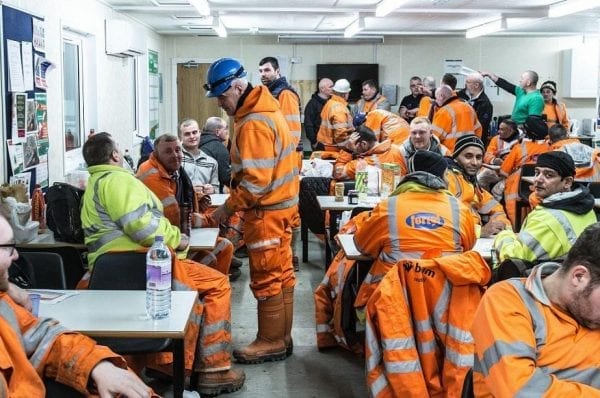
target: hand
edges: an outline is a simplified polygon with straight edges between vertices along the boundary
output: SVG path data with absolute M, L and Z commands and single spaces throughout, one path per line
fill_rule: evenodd
M 506 228 L 505 224 L 499 221 L 491 221 L 484 225 L 481 229 L 481 237 L 486 238 L 496 234 L 502 231 Z
M 23 289 L 12 283 L 9 283 L 9 287 L 7 292 L 9 296 L 14 302 L 23 307 L 29 311 L 33 310 L 32 309 L 32 304 L 27 291 Z
M 215 193 L 215 189 L 213 185 L 209 184 L 204 184 L 203 188 L 203 192 L 206 194 L 213 194 Z
M 415 109 L 411 109 L 406 111 L 406 115 L 410 117 L 415 117 L 418 111 L 418 108 L 413 108 Z
M 491 72 L 485 71 L 480 71 L 480 73 L 483 77 L 487 77 L 491 79 L 491 80 L 495 82 L 498 80 L 498 76 Z
M 204 195 L 200 197 L 197 197 L 197 201 L 199 209 L 200 212 L 203 213 L 207 211 L 210 207 L 212 203 L 209 195 Z
M 182 251 L 186 249 L 189 245 L 189 237 L 185 234 L 182 233 L 180 238 L 180 242 L 178 247 L 175 249 L 178 251 Z
M 216 224 L 220 224 L 225 223 L 231 214 L 227 208 L 226 209 L 225 205 L 220 205 L 215 211 L 211 213 L 211 217 L 212 217 Z
M 494 158 L 494 161 L 493 159 L 492 164 L 497 165 L 501 165 L 503 162 L 504 161 L 500 158 Z
M 109 398 L 115 396 L 115 394 L 121 394 L 130 398 L 148 398 L 152 397 L 152 389 L 143 383 L 134 373 L 127 370 L 116 367 L 109 361 L 103 360 L 96 365 L 91 372 L 90 376 L 95 383 L 99 394 L 101 398 Z

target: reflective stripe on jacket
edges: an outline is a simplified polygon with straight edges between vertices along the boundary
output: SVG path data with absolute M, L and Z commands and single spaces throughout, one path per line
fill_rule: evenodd
M 365 126 L 369 127 L 375 134 L 375 135 L 380 143 L 389 138 L 394 144 L 401 144 L 410 134 L 410 128 L 408 123 L 398 115 L 386 110 L 378 109 L 369 112 L 366 116 Z
M 344 98 L 334 94 L 330 98 L 325 104 L 321 112 L 321 125 L 317 134 L 317 141 L 323 144 L 333 145 L 346 140 L 354 129 L 350 112 L 347 107 L 348 103 Z
M 475 314 L 472 330 L 475 346 L 474 381 L 475 397 L 600 397 L 600 369 L 597 364 L 600 353 L 600 330 L 591 330 L 581 325 L 566 312 L 550 302 L 542 282 L 542 278 L 558 269 L 559 264 L 548 263 L 535 267 L 527 279 L 512 279 L 494 284 L 483 297 Z
M 391 110 L 391 106 L 387 98 L 380 93 L 377 93 L 373 99 L 369 100 L 365 100 L 362 96 L 357 103 L 355 108 L 356 112 L 353 113 L 369 113 L 375 110 L 382 110 L 389 111 Z
M 438 137 L 441 143 L 447 147 L 450 151 L 454 151 L 454 147 L 457 140 L 462 136 L 468 134 L 474 134 L 481 138 L 482 134 L 482 128 L 475 111 L 471 106 L 457 97 L 453 97 L 447 101 L 444 105 L 436 110 L 432 122 L 433 133 Z
M 492 164 L 493 160 L 497 158 L 502 158 L 506 156 L 510 151 L 513 146 L 518 143 L 518 134 L 514 140 L 508 142 L 500 138 L 498 134 L 497 136 L 492 137 L 483 158 L 483 162 L 487 164 Z
M 370 165 L 377 167 L 381 169 L 383 163 L 388 163 L 401 164 L 403 158 L 398 147 L 394 145 L 388 140 L 380 143 L 376 143 L 375 146 L 363 154 L 363 159 Z M 350 180 L 355 178 L 357 165 L 360 159 L 352 159 L 352 155 L 345 151 L 341 151 L 336 161 L 334 169 L 335 173 L 334 178 L 342 180 Z M 337 172 L 339 168 L 341 171 Z
M 284 203 L 290 203 L 289 207 L 295 206 L 298 200 L 299 180 L 299 172 L 296 151 L 296 145 L 289 131 L 288 126 L 276 100 L 265 86 L 259 86 L 252 89 L 235 115 L 234 132 L 231 149 L 232 177 L 230 195 L 225 204 L 231 212 L 278 205 Z
M 477 252 L 471 251 L 461 254 L 426 260 L 403 259 L 387 273 L 368 301 L 366 312 L 367 323 L 365 340 L 367 384 L 371 397 L 381 398 L 388 397 L 460 397 L 465 375 L 473 363 L 474 346 L 470 330 L 474 313 L 482 294 L 482 287 L 489 281 L 491 274 L 489 267 Z

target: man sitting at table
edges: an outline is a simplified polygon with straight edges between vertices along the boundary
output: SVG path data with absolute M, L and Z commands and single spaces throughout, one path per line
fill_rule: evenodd
M 102 396 L 112 396 L 122 394 L 130 398 L 155 396 L 150 388 L 143 383 L 133 372 L 127 371 L 127 365 L 124 359 L 106 347 L 97 345 L 94 340 L 79 333 L 71 332 L 51 318 L 38 318 L 22 305 L 31 307 L 26 293 L 8 282 L 8 269 L 18 256 L 11 227 L 4 217 L 0 215 L 0 363 L 0 397 L 42 397 L 47 394 L 42 378 L 51 379 L 69 386 L 83 394 L 90 394 L 96 391 Z
M 450 155 L 450 151 L 443 145 L 439 141 L 432 133 L 433 128 L 428 118 L 419 116 L 413 119 L 410 124 L 410 137 L 400 144 L 400 151 L 402 155 L 401 169 L 407 170 L 408 160 L 419 150 L 424 150 L 434 152 L 444 156 Z
M 185 214 L 184 207 L 189 206 L 193 209 L 192 226 L 205 226 L 218 227 L 215 223 L 206 223 L 206 219 L 202 213 L 207 207 L 206 202 L 202 199 L 197 203 L 195 189 L 186 171 L 182 165 L 183 155 L 181 144 L 176 136 L 164 134 L 154 140 L 154 150 L 147 161 L 141 164 L 137 172 L 137 176 L 161 201 L 164 207 L 164 214 L 174 226 L 181 228 L 182 222 L 189 222 L 181 219 Z M 228 276 L 234 249 L 232 244 L 227 238 L 219 237 L 215 248 L 211 250 L 202 250 L 195 254 L 194 259 L 219 271 Z M 203 224 L 197 221 L 204 220 Z
M 398 148 L 388 140 L 382 142 L 378 142 L 376 137 L 372 130 L 364 125 L 360 125 L 357 129 L 344 143 L 340 145 L 341 150 L 336 161 L 334 168 L 334 178 L 339 181 L 346 180 L 351 180 L 355 178 L 358 164 L 361 158 L 365 160 L 366 164 L 380 167 L 384 163 L 394 163 L 398 164 L 402 158 Z
M 533 210 L 526 218 L 520 232 L 516 234 L 510 230 L 506 230 L 499 233 L 494 242 L 494 247 L 500 261 L 510 258 L 531 262 L 550 261 L 559 259 L 567 253 L 577 238 L 586 227 L 597 221 L 593 210 L 594 200 L 587 187 L 574 183 L 575 167 L 573 160 L 570 155 L 560 151 L 551 151 L 542 154 L 538 157 L 535 165 L 534 194 L 530 200 L 535 205 Z
M 474 135 L 470 134 L 461 136 L 456 142 L 455 148 L 451 159 L 448 159 L 448 171 L 445 178 L 448 183 L 448 189 L 467 206 L 471 208 L 476 219 L 476 228 L 480 228 L 480 237 L 489 237 L 505 229 L 511 228 L 511 224 L 506 215 L 502 206 L 490 193 L 479 186 L 477 179 L 477 174 L 481 168 L 484 151 L 484 145 L 481 139 Z
M 83 147 L 83 156 L 88 166 L 90 177 L 82 202 L 81 219 L 85 234 L 85 242 L 89 250 L 88 263 L 91 271 L 97 258 L 104 253 L 111 251 L 141 251 L 151 246 L 156 236 L 162 236 L 169 247 L 178 252 L 173 261 L 173 289 L 196 290 L 199 294 L 185 338 L 185 368 L 188 372 L 194 367 L 200 374 L 198 385 L 194 387 L 202 394 L 211 395 L 238 390 L 244 384 L 245 376 L 243 372 L 231 368 L 231 333 L 230 306 L 231 288 L 225 275 L 205 265 L 185 259 L 190 240 L 163 215 L 163 205 L 156 195 L 134 176 L 122 167 L 123 159 L 122 152 L 108 133 L 97 133 L 90 137 Z M 172 357 L 167 354 L 158 354 L 148 366 L 163 373 L 170 373 Z M 84 288 L 86 280 L 79 283 Z

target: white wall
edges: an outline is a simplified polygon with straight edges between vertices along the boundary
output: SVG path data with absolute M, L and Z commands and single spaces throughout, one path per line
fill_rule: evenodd
M 220 57 L 229 56 L 241 59 L 250 73 L 250 80 L 257 82 L 258 61 L 266 55 L 302 57 L 302 63 L 294 65 L 288 80 L 311 80 L 316 78 L 316 63 L 346 63 L 359 62 L 380 64 L 380 84 L 395 84 L 399 86 L 398 97 L 409 94 L 408 79 L 414 75 L 431 75 L 439 79 L 444 72 L 443 63 L 445 59 L 462 59 L 465 65 L 474 69 L 492 71 L 512 82 L 517 83 L 521 73 L 528 68 L 537 71 L 541 82 L 550 79 L 558 83 L 558 97 L 561 97 L 562 72 L 561 58 L 563 50 L 576 45 L 578 38 L 540 38 L 486 37 L 468 40 L 461 37 L 426 37 L 386 38 L 385 44 L 325 45 L 278 44 L 276 38 L 257 36 L 223 38 L 178 36 L 166 38 L 166 58 L 193 58 L 214 60 Z M 571 118 L 595 117 L 595 99 L 563 99 L 566 104 Z M 500 101 L 494 103 L 494 114 L 511 114 L 514 97 L 502 91 Z M 170 109 L 174 95 L 171 91 L 171 85 L 165 85 L 165 108 Z M 170 68 L 164 70 L 166 81 L 173 78 Z M 169 126 L 176 126 L 176 120 L 167 116 Z
M 91 70 L 91 80 L 95 82 L 95 98 L 97 115 L 86 120 L 86 131 L 94 127 L 97 132 L 106 131 L 111 132 L 122 148 L 133 148 L 134 138 L 131 129 L 133 116 L 130 112 L 133 96 L 129 88 L 132 75 L 128 60 L 105 55 L 105 42 L 104 21 L 108 18 L 128 19 L 95 0 L 71 0 L 51 1 L 29 0 L 10 0 L 2 3 L 45 18 L 46 36 L 46 57 L 54 63 L 56 68 L 49 73 L 47 77 L 49 87 L 47 91 L 49 138 L 49 171 L 50 183 L 57 181 L 64 181 L 66 172 L 63 160 L 64 147 L 62 122 L 63 118 L 62 106 L 62 26 L 67 26 L 88 34 L 95 40 L 95 70 Z M 147 56 L 138 57 L 140 76 L 139 80 L 141 108 L 140 121 L 140 133 L 146 136 L 148 132 L 148 65 Z M 146 37 L 147 47 L 159 52 L 160 70 L 164 69 L 164 50 L 162 37 L 151 30 L 129 19 Z M 161 124 L 165 123 L 164 107 L 160 116 Z

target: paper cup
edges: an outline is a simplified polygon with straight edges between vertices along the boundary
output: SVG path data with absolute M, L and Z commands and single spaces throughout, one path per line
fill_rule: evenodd
M 39 313 L 39 306 L 41 298 L 41 295 L 37 293 L 29 293 L 29 298 L 32 304 L 32 311 L 31 309 L 32 314 L 36 316 L 37 317 Z

